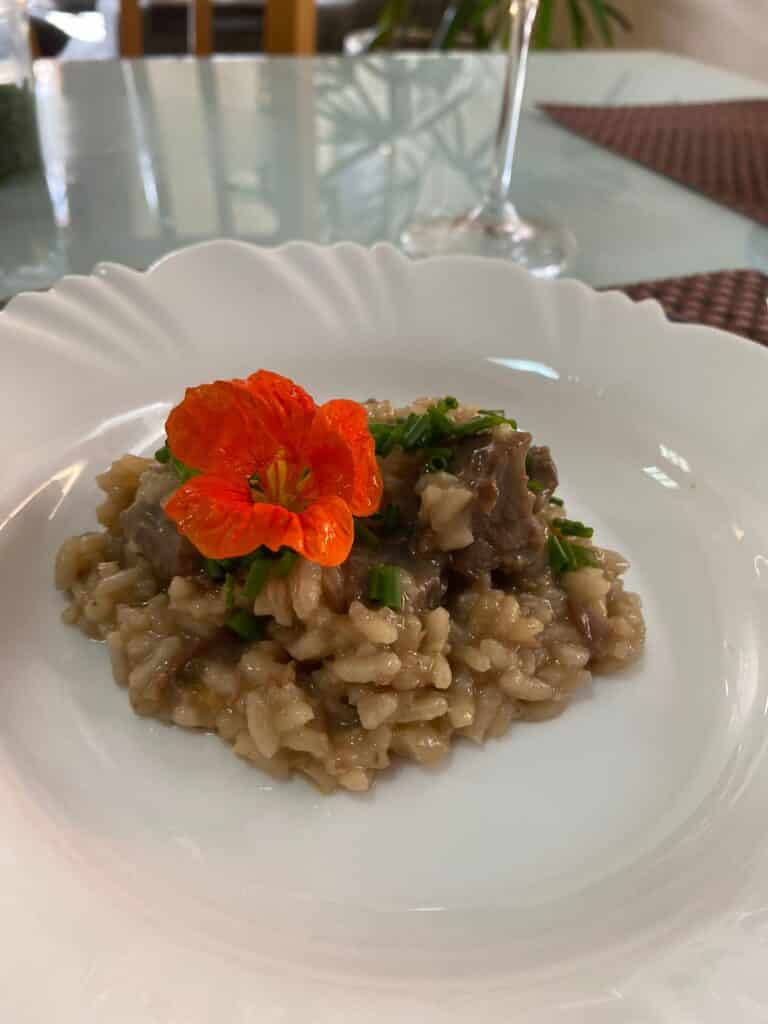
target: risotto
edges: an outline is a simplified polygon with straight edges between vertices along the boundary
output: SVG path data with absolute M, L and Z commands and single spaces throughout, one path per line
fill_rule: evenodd
M 419 400 L 402 410 L 380 401 L 328 403 L 319 407 L 294 383 L 262 371 L 250 379 L 192 388 L 167 421 L 168 442 L 153 459 L 124 455 L 97 479 L 105 498 L 96 513 L 102 529 L 66 540 L 56 558 L 55 585 L 70 596 L 63 620 L 106 644 L 116 681 L 126 688 L 134 712 L 191 729 L 214 731 L 242 758 L 280 780 L 301 773 L 324 792 L 365 790 L 398 757 L 431 766 L 443 760 L 459 737 L 478 743 L 504 736 L 515 722 L 545 720 L 563 712 L 572 694 L 596 673 L 614 672 L 638 658 L 645 640 L 640 598 L 624 589 L 625 558 L 593 544 L 592 529 L 567 517 L 552 456 L 501 411 L 470 408 L 452 398 Z

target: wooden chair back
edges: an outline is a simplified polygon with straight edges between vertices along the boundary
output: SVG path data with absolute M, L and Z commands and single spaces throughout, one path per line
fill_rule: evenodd
M 314 54 L 316 41 L 316 0 L 266 0 L 264 39 L 264 52 L 272 54 Z M 139 0 L 120 0 L 120 55 L 127 58 L 140 57 L 144 51 L 142 11 Z M 213 0 L 191 0 L 192 10 L 190 21 L 190 50 L 195 56 L 202 57 L 209 56 L 213 51 Z

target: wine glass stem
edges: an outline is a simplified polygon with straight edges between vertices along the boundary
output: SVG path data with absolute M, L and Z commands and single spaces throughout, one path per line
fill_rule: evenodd
M 532 31 L 540 0 L 509 0 L 510 21 L 509 44 L 501 109 L 495 140 L 490 186 L 483 201 L 482 206 L 487 215 L 501 217 L 509 196 L 526 76 Z

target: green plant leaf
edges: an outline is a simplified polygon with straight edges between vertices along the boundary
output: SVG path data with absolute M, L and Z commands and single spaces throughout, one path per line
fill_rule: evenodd
M 490 34 L 492 41 L 496 41 L 502 48 L 506 49 L 508 45 L 509 23 L 508 3 L 507 0 L 503 0 L 498 4 Z M 553 0 L 544 0 L 545 3 L 551 3 Z
M 477 49 L 486 49 L 489 47 L 491 40 L 490 35 L 482 24 L 475 24 L 473 27 L 474 44 Z
M 441 40 L 439 45 L 441 49 L 450 49 L 455 46 L 456 41 L 462 32 L 468 29 L 472 21 L 475 12 L 476 0 L 459 0 L 459 2 L 447 10 L 446 14 L 452 13 L 444 30 L 441 24 Z
M 612 3 L 603 2 L 603 6 L 608 17 L 617 22 L 624 31 L 632 31 L 633 27 L 633 23 L 626 14 Z
M 391 36 L 391 31 L 387 30 L 381 30 L 376 33 L 371 41 L 368 45 L 366 52 L 370 52 L 390 46 Z
M 385 47 L 392 47 L 406 26 L 410 15 L 411 0 L 388 0 L 381 12 L 378 21 L 378 32 L 369 46 L 370 50 L 379 49 Z
M 613 46 L 613 28 L 605 8 L 604 0 L 587 0 L 588 5 L 591 10 L 593 19 L 600 35 L 607 46 Z
M 503 45 L 508 33 L 509 0 L 452 0 L 441 5 L 443 13 L 430 45 L 431 49 L 449 49 L 455 46 L 463 33 L 470 33 L 477 47 L 486 48 L 497 42 Z M 581 48 L 587 44 L 592 24 L 606 45 L 614 45 L 614 25 L 631 32 L 632 23 L 625 13 L 614 3 L 603 0 L 564 0 L 567 9 L 573 46 Z M 388 0 L 383 6 L 377 22 L 377 33 L 368 47 L 372 50 L 397 46 L 410 21 L 412 10 L 412 0 Z M 533 46 L 538 49 L 550 48 L 559 0 L 542 0 L 534 27 Z
M 548 48 L 550 44 L 552 32 L 554 8 L 554 0 L 541 0 L 540 6 L 534 28 L 532 44 L 536 48 L 541 49 Z
M 579 48 L 583 48 L 586 40 L 586 20 L 580 4 L 580 0 L 568 0 L 568 8 L 571 27 L 572 38 L 575 46 Z
M 439 23 L 430 45 L 430 49 L 440 49 L 444 48 L 446 38 L 456 14 L 456 5 L 452 3 L 447 5 L 441 16 Z
M 476 0 L 473 18 L 473 22 L 475 25 L 480 24 L 484 24 L 489 11 L 498 5 L 499 0 Z
M 477 0 L 471 26 L 474 38 L 475 46 L 481 49 L 486 49 L 490 47 L 492 40 L 492 34 L 489 30 L 489 13 L 497 4 L 499 0 Z

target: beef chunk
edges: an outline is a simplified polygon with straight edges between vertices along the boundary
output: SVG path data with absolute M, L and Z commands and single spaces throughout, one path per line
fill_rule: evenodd
M 445 571 L 448 556 L 436 553 L 430 557 L 414 558 L 406 542 L 388 540 L 373 549 L 360 544 L 354 546 L 347 560 L 339 567 L 341 583 L 340 607 L 346 608 L 353 600 L 368 600 L 368 580 L 371 567 L 381 563 L 397 565 L 404 569 L 413 580 L 413 584 L 404 586 L 405 603 L 408 610 L 418 613 L 432 609 L 440 605 L 446 590 Z
M 167 583 L 175 576 L 193 575 L 203 567 L 203 558 L 188 540 L 181 535 L 163 510 L 163 501 L 178 485 L 176 478 L 168 471 L 158 467 L 149 470 L 143 475 L 134 503 L 121 514 L 120 524 L 127 540 L 133 542 L 149 562 L 159 581 Z
M 152 566 L 153 572 L 161 582 L 167 583 L 175 576 L 193 575 L 203 567 L 203 558 L 188 540 L 179 534 L 173 522 L 168 518 L 160 505 L 136 502 L 121 514 L 121 525 L 128 541 L 133 541 Z
M 542 524 L 534 514 L 535 496 L 529 489 L 525 458 L 529 451 L 531 436 L 526 432 L 510 431 L 503 439 L 481 435 L 467 439 L 458 446 L 454 463 L 456 476 L 476 493 L 473 510 L 472 529 L 475 539 L 471 546 L 451 554 L 451 567 L 469 578 L 478 578 L 497 569 L 507 573 L 518 573 L 536 567 L 544 561 L 545 533 Z
M 529 480 L 535 484 L 535 510 L 538 511 L 546 506 L 556 490 L 558 485 L 558 476 L 556 467 L 548 447 L 540 447 L 534 446 L 529 449 L 526 459 L 526 469 Z

